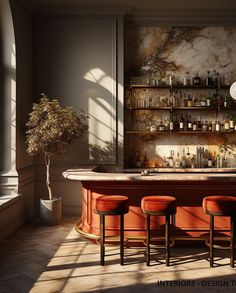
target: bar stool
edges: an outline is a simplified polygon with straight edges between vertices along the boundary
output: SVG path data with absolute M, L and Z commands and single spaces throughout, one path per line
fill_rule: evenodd
M 226 216 L 230 217 L 231 226 L 230 229 L 230 263 L 231 267 L 234 267 L 235 251 L 235 235 L 236 213 L 236 197 L 228 196 L 221 196 L 217 195 L 219 196 L 210 196 L 204 197 L 203 202 L 203 206 L 204 212 L 210 216 L 210 267 L 213 267 L 214 250 L 214 216 Z
M 100 196 L 100 197 L 96 199 L 96 205 L 95 212 L 100 215 L 100 263 L 103 267 L 104 265 L 105 249 L 105 216 L 111 215 L 112 216 L 116 215 L 120 215 L 120 264 L 123 265 L 124 263 L 124 214 L 128 213 L 129 209 L 129 204 L 128 197 L 119 195 L 106 195 L 104 196 Z
M 169 233 L 170 227 L 170 216 L 172 216 L 177 213 L 176 212 L 176 198 L 171 196 L 156 195 L 152 196 L 146 196 L 142 198 L 141 205 L 142 211 L 147 215 L 146 230 L 146 263 L 148 267 L 150 264 L 150 243 L 151 239 L 150 226 L 150 217 L 151 215 L 160 216 L 164 216 L 166 217 L 165 226 L 165 248 L 166 266 L 169 266 L 170 250 L 170 237 Z

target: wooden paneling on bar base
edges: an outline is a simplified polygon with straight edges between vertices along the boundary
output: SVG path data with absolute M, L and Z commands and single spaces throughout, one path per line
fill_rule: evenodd
M 200 181 L 158 181 L 139 181 L 135 182 L 125 181 L 82 181 L 83 188 L 82 191 L 82 217 L 80 226 L 80 230 L 85 233 L 92 234 L 87 238 L 93 238 L 90 236 L 99 236 L 99 217 L 94 211 L 96 198 L 102 195 L 125 195 L 129 197 L 130 208 L 129 213 L 125 215 L 125 237 L 130 238 L 145 238 L 145 216 L 141 210 L 141 200 L 143 196 L 152 195 L 168 195 L 176 197 L 178 206 L 173 229 L 173 235 L 178 238 L 207 238 L 209 234 L 209 217 L 204 214 L 202 207 L 202 201 L 205 196 L 212 195 L 227 195 L 236 196 L 236 181 L 232 181 L 222 178 L 214 182 Z M 151 216 L 151 224 L 152 234 L 158 236 L 164 236 L 164 217 L 159 217 Z M 223 236 L 228 235 L 229 223 L 229 219 L 224 217 L 216 218 L 215 226 L 216 232 L 216 236 Z M 118 234 L 119 228 L 119 217 L 107 217 L 106 228 L 106 235 L 113 236 Z

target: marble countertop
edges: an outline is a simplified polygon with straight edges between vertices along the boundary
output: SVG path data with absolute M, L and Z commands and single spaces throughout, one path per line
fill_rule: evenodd
M 196 172 L 190 173 L 176 172 L 172 169 L 172 173 L 168 172 L 152 172 L 148 175 L 142 176 L 140 172 L 128 173 L 119 171 L 119 169 L 112 170 L 112 168 L 107 170 L 109 172 L 104 172 L 103 168 L 96 171 L 98 169 L 94 168 L 87 168 L 69 169 L 63 172 L 63 177 L 67 179 L 73 180 L 84 181 L 216 181 L 236 181 L 236 173 L 232 173 L 232 169 L 229 173 L 219 173 L 219 169 L 216 173 L 212 170 L 207 169 L 201 170 L 203 172 Z

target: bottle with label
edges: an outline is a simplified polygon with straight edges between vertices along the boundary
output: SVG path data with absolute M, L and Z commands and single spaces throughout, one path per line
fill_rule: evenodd
M 199 76 L 198 77 L 198 73 L 197 72 L 193 79 L 193 85 L 200 85 L 201 84 L 201 80 Z
M 174 129 L 174 124 L 172 111 L 171 110 L 170 119 L 169 126 L 169 130 L 172 132 Z
M 208 122 L 206 119 L 203 123 L 202 127 L 202 131 L 206 132 L 207 130 L 208 132 Z
M 216 132 L 220 132 L 221 125 L 220 124 L 219 120 L 217 120 L 215 124 L 215 130 Z
M 188 131 L 192 131 L 193 129 L 193 127 L 191 115 L 189 115 L 189 117 L 187 121 L 187 129 Z
M 153 123 L 150 127 L 150 131 L 152 132 L 156 132 L 157 128 L 156 129 L 156 124 Z
M 211 107 L 211 97 L 209 93 L 206 100 L 206 105 L 207 107 Z
M 228 106 L 228 97 L 226 95 L 224 98 L 224 103 L 223 101 L 224 108 L 227 108 Z
M 188 94 L 187 103 L 187 107 L 192 107 L 193 106 L 192 99 L 190 94 Z
M 167 131 L 169 130 L 169 124 L 170 124 L 168 119 L 166 117 L 165 119 L 164 126 L 164 130 Z
M 182 131 L 184 130 L 184 119 L 182 114 L 179 122 L 179 130 Z
M 212 132 L 212 121 L 210 120 L 208 124 L 208 131 L 211 132 Z
M 213 165 L 212 160 L 210 153 L 209 154 L 207 164 L 210 169 Z
M 197 122 L 195 119 L 192 124 L 192 129 L 193 131 L 197 131 Z
M 230 121 L 230 130 L 233 131 L 235 127 L 235 124 L 233 119 L 231 116 Z
M 197 125 L 197 131 L 202 131 L 202 125 L 200 116 L 198 116 Z
M 161 118 L 159 126 L 159 131 L 164 131 L 165 129 L 164 128 L 164 124 L 162 119 L 162 115 Z
M 176 168 L 180 168 L 181 167 L 181 163 L 179 153 L 178 151 L 177 156 L 177 157 L 175 161 L 175 166 Z
M 224 122 L 224 131 L 228 132 L 230 129 L 230 121 L 228 115 Z

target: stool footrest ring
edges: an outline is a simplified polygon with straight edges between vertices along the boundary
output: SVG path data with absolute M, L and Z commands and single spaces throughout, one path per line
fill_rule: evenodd
M 230 249 L 230 245 L 225 246 L 225 245 L 216 244 L 215 242 L 219 241 L 224 242 L 229 242 L 230 244 L 230 238 L 226 239 L 228 238 L 215 238 L 214 241 L 213 248 L 225 250 Z M 210 246 L 210 242 L 208 238 L 206 241 L 205 239 L 205 245 L 209 247 Z
M 152 237 L 150 240 L 150 248 L 161 248 L 165 249 L 166 248 L 165 243 L 165 237 Z M 168 246 L 173 247 L 175 244 L 175 240 L 171 239 L 170 240 L 170 245 Z M 157 242 L 160 241 L 164 243 L 162 244 L 155 244 L 151 242 Z M 146 239 L 144 239 L 143 243 L 146 247 L 147 246 L 146 243 Z
M 107 236 L 106 235 L 105 240 L 104 246 L 119 246 L 120 244 L 120 236 Z M 96 238 L 96 244 L 100 244 L 101 243 L 100 238 L 101 240 L 100 236 L 97 240 Z M 128 242 L 128 239 L 126 238 L 124 238 L 124 246 L 126 246 Z

